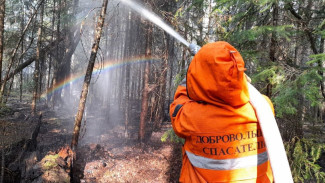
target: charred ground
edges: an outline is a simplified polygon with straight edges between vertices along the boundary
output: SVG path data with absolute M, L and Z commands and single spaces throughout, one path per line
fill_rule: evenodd
M 137 139 L 137 123 L 131 123 L 130 128 L 130 134 L 128 138 L 125 137 L 124 128 L 121 124 L 123 119 L 118 114 L 118 110 L 112 106 L 109 113 L 103 113 L 100 108 L 91 111 L 87 111 L 86 122 L 83 123 L 82 131 L 78 148 L 76 152 L 76 160 L 73 164 L 73 168 L 70 172 L 69 146 L 72 138 L 74 116 L 71 110 L 68 106 L 63 106 L 53 109 L 42 104 L 41 116 L 37 116 L 41 119 L 40 127 L 34 144 L 27 144 L 32 147 L 25 148 L 26 144 L 28 137 L 35 127 L 29 124 L 34 124 L 37 120 L 31 121 L 30 108 L 27 102 L 20 102 L 16 99 L 10 99 L 6 112 L 1 116 L 1 123 L 2 127 L 12 125 L 11 131 L 6 127 L 4 135 L 1 138 L 8 141 L 5 150 L 5 182 L 42 182 L 51 181 L 64 182 L 68 181 L 77 182 L 178 182 L 179 173 L 181 165 L 181 145 L 170 142 L 162 142 L 161 137 L 167 129 L 171 128 L 171 124 L 168 122 L 163 123 L 161 130 L 156 132 L 148 132 L 148 140 L 144 143 L 139 143 Z M 19 138 L 12 140 L 7 137 L 11 135 Z M 135 121 L 138 116 L 134 115 L 134 119 L 130 121 Z M 107 114 L 103 117 L 99 114 Z

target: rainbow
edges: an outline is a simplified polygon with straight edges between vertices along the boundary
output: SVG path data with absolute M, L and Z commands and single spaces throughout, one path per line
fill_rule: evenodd
M 128 59 L 120 60 L 107 60 L 103 62 L 105 63 L 99 64 L 95 64 L 92 74 L 93 76 L 101 73 L 105 71 L 106 72 L 110 70 L 114 69 L 130 64 L 139 64 L 148 62 L 153 61 L 160 61 L 160 59 L 159 58 L 138 56 L 140 57 L 133 57 Z M 71 76 L 59 82 L 54 86 L 42 94 L 41 95 L 42 98 L 46 98 L 48 96 L 52 94 L 56 91 L 61 90 L 67 86 L 71 83 L 81 81 L 83 80 L 86 72 L 84 72 L 77 73 L 69 75 Z

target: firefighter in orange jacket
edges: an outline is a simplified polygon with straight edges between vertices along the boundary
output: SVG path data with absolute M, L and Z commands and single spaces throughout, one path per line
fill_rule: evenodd
M 196 183 L 207 182 L 238 182 L 242 183 L 255 182 L 273 182 L 272 172 L 262 132 L 252 106 L 249 102 L 249 96 L 245 74 L 244 62 L 239 52 L 232 46 L 228 42 L 221 42 L 210 43 L 202 47 L 194 57 L 189 66 L 186 78 L 178 87 L 174 97 L 174 101 L 171 105 L 170 112 L 174 131 L 180 137 L 185 139 L 185 143 L 183 147 L 183 158 L 180 182 L 192 182 Z M 269 99 L 266 97 L 270 105 L 273 106 Z

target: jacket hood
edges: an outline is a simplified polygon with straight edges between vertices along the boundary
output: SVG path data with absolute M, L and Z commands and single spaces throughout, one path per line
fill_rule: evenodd
M 246 78 L 244 75 L 245 68 L 243 59 L 237 50 L 227 42 L 219 41 L 213 43 L 209 43 L 203 46 L 194 57 L 191 62 L 187 74 L 187 90 L 189 98 L 196 101 L 202 101 L 216 105 L 225 104 L 233 106 L 239 106 L 245 104 L 249 101 L 249 96 Z

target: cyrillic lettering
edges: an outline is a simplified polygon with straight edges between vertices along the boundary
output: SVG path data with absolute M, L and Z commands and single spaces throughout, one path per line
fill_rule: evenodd
M 203 150 L 204 153 L 208 155 L 209 153 L 204 150 L 208 150 L 209 148 L 204 147 Z
M 203 136 L 202 138 L 202 142 L 205 143 L 210 143 L 209 138 L 207 136 Z M 207 140 L 204 140 L 205 139 Z
M 222 141 L 225 143 L 229 142 L 229 137 L 226 135 L 225 134 L 222 138 Z M 227 137 L 227 140 L 225 142 L 225 137 Z
M 234 134 L 230 134 L 229 136 L 230 142 L 232 142 L 236 140 L 235 135 Z
M 243 134 L 242 133 L 238 133 L 237 135 L 236 133 L 236 139 L 239 141 L 243 139 Z
M 245 145 L 241 145 L 240 148 L 241 146 L 243 151 L 241 152 L 246 152 L 246 148 L 245 148 L 247 144 L 243 144 Z
M 216 138 L 216 142 L 219 143 L 219 140 L 221 140 L 221 136 L 217 136 Z
M 202 137 L 201 136 L 197 136 L 197 140 L 196 143 L 202 143 Z
M 248 144 L 248 151 L 253 151 L 257 149 L 253 148 L 253 143 L 249 143 L 251 144 Z
M 248 139 L 252 138 L 250 136 L 250 131 L 248 131 L 247 134 Z
M 219 157 L 222 153 L 222 155 L 226 155 L 223 149 L 221 147 L 219 155 Z
M 217 148 L 210 148 L 210 154 L 213 155 L 217 155 Z
M 211 136 L 210 139 L 210 143 L 215 143 L 216 142 L 215 137 L 216 136 Z
M 251 134 L 252 138 L 256 138 L 257 137 L 257 133 L 256 133 L 253 131 L 251 131 Z
M 236 152 L 241 153 L 240 149 L 238 148 L 240 147 L 236 147 L 236 149 L 235 154 Z
M 233 154 L 228 151 L 231 149 L 233 149 L 233 147 L 228 147 L 226 151 L 228 155 L 232 155 Z

